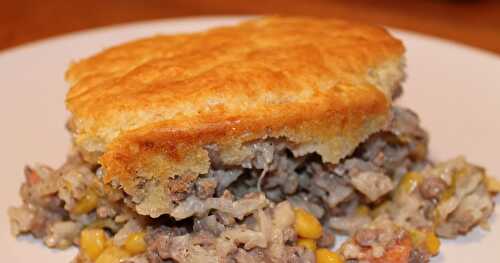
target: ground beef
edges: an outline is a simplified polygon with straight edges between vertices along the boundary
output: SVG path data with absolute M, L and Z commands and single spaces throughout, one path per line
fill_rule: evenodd
M 410 252 L 414 247 L 410 240 L 408 232 L 394 224 L 386 217 L 379 217 L 371 223 L 362 227 L 356 231 L 352 238 L 345 242 L 339 250 L 345 259 L 350 260 L 357 260 L 363 262 L 407 262 L 410 256 Z M 392 251 L 396 251 L 400 260 L 396 261 L 390 260 L 394 256 Z
M 237 224 L 225 225 L 218 221 L 216 216 L 210 215 L 194 223 L 193 234 L 176 233 L 172 228 L 163 228 L 153 231 L 148 239 L 148 248 L 147 257 L 152 262 L 159 262 L 170 259 L 180 262 L 221 262 L 225 259 L 243 260 L 243 262 L 260 262 L 266 258 L 271 262 L 307 262 L 307 258 L 312 257 L 304 249 L 287 245 L 290 238 L 294 236 L 292 230 L 292 235 L 284 233 L 290 232 L 294 217 L 291 206 L 286 201 L 278 204 L 273 208 L 269 208 L 264 210 L 260 209 L 253 215 L 254 219 L 251 223 L 248 219 L 245 226 Z
M 409 256 L 408 263 L 424 263 L 429 262 L 430 255 L 421 249 L 412 249 Z
M 196 181 L 195 187 L 196 191 L 196 196 L 200 198 L 201 199 L 205 199 L 214 196 L 215 190 L 217 185 L 217 181 L 213 178 L 200 178 L 200 179 Z
M 355 239 L 356 243 L 363 247 L 368 247 L 374 245 L 377 240 L 378 234 L 378 230 L 376 229 L 361 229 L 356 232 L 354 236 L 354 241 Z
M 325 228 L 324 230 L 323 228 L 323 233 L 320 239 L 318 240 L 317 245 L 318 247 L 329 248 L 333 247 L 335 244 L 335 235 L 333 231 L 329 228 Z
M 423 180 L 423 181 L 419 186 L 420 194 L 426 199 L 433 199 L 438 198 L 441 193 L 448 187 L 446 183 L 443 179 L 436 177 L 430 177 Z
M 464 158 L 460 157 L 425 168 L 419 174 L 422 178 L 418 188 L 414 191 L 396 195 L 393 201 L 389 203 L 388 213 L 395 222 L 403 226 L 418 228 L 435 228 L 437 233 L 443 237 L 452 238 L 470 231 L 472 227 L 486 221 L 493 211 L 492 193 L 488 192 L 486 188 L 484 170 L 476 166 L 466 162 Z
M 296 245 L 297 236 L 293 228 L 294 214 L 292 207 L 300 207 L 317 217 L 324 225 L 323 236 L 318 241 L 318 247 L 333 247 L 336 234 L 348 234 L 352 236 L 339 252 L 346 258 L 346 262 L 383 262 L 385 254 L 397 250 L 403 251 L 405 260 L 415 263 L 428 262 L 429 254 L 410 243 L 407 229 L 431 230 L 435 228 L 438 235 L 451 238 L 465 233 L 488 218 L 493 210 L 492 193 L 486 188 L 484 171 L 460 158 L 446 162 L 434 164 L 427 159 L 428 136 L 419 126 L 418 117 L 409 110 L 395 107 L 392 111 L 392 122 L 386 129 L 371 136 L 350 155 L 336 164 L 323 163 L 319 155 L 312 153 L 302 156 L 294 156 L 291 143 L 283 139 L 271 138 L 249 142 L 243 147 L 248 147 L 250 153 L 240 166 L 222 163 L 217 145 L 206 145 L 212 165 L 207 175 L 190 175 L 189 180 L 173 179 L 168 190 L 169 214 L 153 219 L 140 216 L 133 210 L 135 202 L 116 186 L 102 185 L 101 179 L 105 172 L 102 168 L 86 164 L 77 153 L 72 154 L 61 168 L 55 170 L 43 165 L 25 168 L 26 182 L 21 186 L 22 207 L 8 209 L 14 235 L 29 233 L 44 240 L 48 246 L 61 248 L 78 242 L 78 233 L 85 226 L 104 228 L 117 245 L 121 245 L 130 232 L 146 231 L 147 251 L 125 261 L 130 263 L 203 262 L 314 262 L 314 253 Z M 81 201 L 90 195 L 96 198 L 95 208 L 79 213 L 75 212 Z M 419 176 L 408 188 L 404 182 L 409 170 Z M 76 262 L 89 262 L 85 256 L 80 255 Z

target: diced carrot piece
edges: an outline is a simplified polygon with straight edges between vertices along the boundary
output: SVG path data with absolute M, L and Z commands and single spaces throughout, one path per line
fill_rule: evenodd
M 411 241 L 409 237 L 407 237 L 388 249 L 384 255 L 380 258 L 375 258 L 368 261 L 371 263 L 407 263 L 409 259 L 410 254 L 412 247 Z
M 25 171 L 26 180 L 29 185 L 33 185 L 39 183 L 41 180 L 40 176 L 34 171 L 30 169 L 26 173 Z

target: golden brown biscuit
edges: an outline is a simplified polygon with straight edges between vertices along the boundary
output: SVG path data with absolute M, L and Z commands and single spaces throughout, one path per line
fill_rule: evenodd
M 211 163 L 205 146 L 217 145 L 224 163 L 239 164 L 248 154 L 249 150 L 244 143 L 264 138 L 282 137 L 296 145 L 293 152 L 297 155 L 313 152 L 319 153 L 325 161 L 334 163 L 354 150 L 357 145 L 369 135 L 381 129 L 387 123 L 392 94 L 403 76 L 402 65 L 403 45 L 382 28 L 331 19 L 271 17 L 249 21 L 236 26 L 218 28 L 200 33 L 153 37 L 132 42 L 111 48 L 71 66 L 66 76 L 72 87 L 67 96 L 67 106 L 72 114 L 71 126 L 75 144 L 91 161 L 99 161 L 105 169 L 105 182 L 114 181 L 133 197 L 138 213 L 156 216 L 169 212 L 172 207 L 156 207 L 157 202 L 165 203 L 165 192 L 172 187 L 181 187 L 187 181 L 207 172 Z M 182 180 L 170 181 L 175 175 Z

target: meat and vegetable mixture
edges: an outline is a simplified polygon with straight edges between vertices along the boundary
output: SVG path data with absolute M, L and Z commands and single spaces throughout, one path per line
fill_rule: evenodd
M 212 165 L 208 173 L 172 192 L 173 211 L 155 219 L 135 213 L 133 201 L 121 190 L 102 183 L 103 168 L 86 163 L 77 152 L 72 153 L 62 167 L 55 169 L 42 165 L 25 167 L 26 180 L 20 189 L 23 205 L 9 210 L 13 235 L 31 234 L 50 247 L 61 248 L 77 245 L 81 249 L 74 262 L 114 263 L 119 262 L 139 263 L 184 262 L 231 262 L 240 263 L 263 262 L 359 262 L 405 262 L 420 263 L 439 253 L 439 237 L 450 238 L 465 234 L 477 225 L 487 228 L 487 220 L 494 208 L 492 196 L 500 190 L 500 183 L 487 175 L 483 168 L 469 163 L 462 157 L 435 164 L 427 156 L 428 135 L 419 125 L 418 117 L 408 109 L 393 107 L 393 120 L 387 129 L 373 135 L 356 149 L 354 153 L 335 165 L 323 163 L 319 155 L 313 154 L 298 157 L 293 154 L 294 143 L 278 138 L 255 141 L 248 144 L 253 153 L 239 166 L 228 166 L 220 161 L 216 145 L 207 145 Z M 348 239 L 336 252 L 329 250 L 335 245 L 336 235 L 349 235 Z

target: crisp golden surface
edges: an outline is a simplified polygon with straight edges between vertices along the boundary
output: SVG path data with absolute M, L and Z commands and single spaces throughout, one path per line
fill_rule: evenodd
M 246 22 L 236 26 L 219 28 L 200 33 L 153 37 L 132 42 L 111 48 L 71 66 L 66 76 L 72 86 L 67 96 L 67 106 L 72 114 L 72 130 L 76 146 L 91 159 L 99 159 L 106 170 L 106 180 L 117 180 L 131 196 L 138 194 L 133 178 L 167 178 L 177 175 L 206 173 L 209 167 L 208 152 L 202 148 L 207 144 L 218 144 L 222 149 L 221 153 L 228 162 L 238 162 L 246 151 L 242 145 L 248 141 L 268 137 L 285 137 L 289 140 L 302 145 L 297 154 L 314 151 L 320 153 L 326 161 L 334 162 L 349 153 L 365 138 L 386 124 L 392 91 L 402 78 L 402 56 L 404 49 L 400 41 L 392 37 L 382 28 L 330 19 L 271 17 Z

